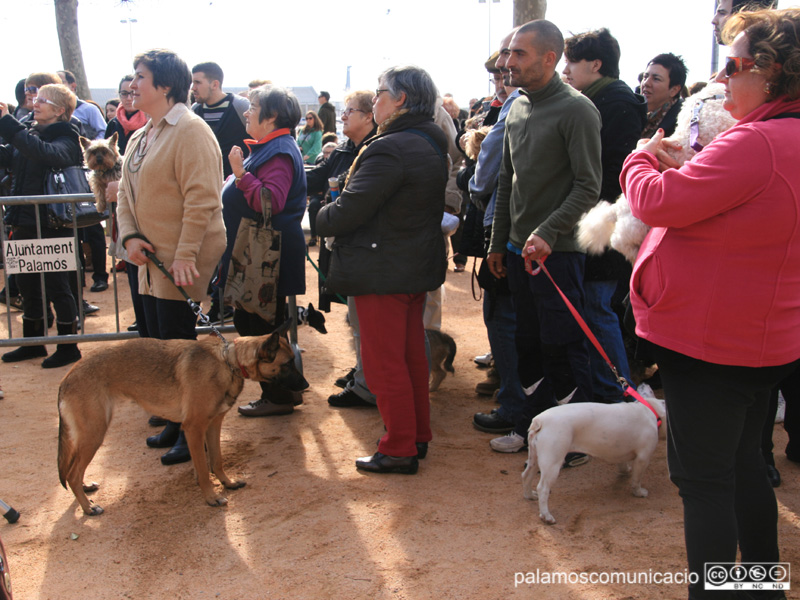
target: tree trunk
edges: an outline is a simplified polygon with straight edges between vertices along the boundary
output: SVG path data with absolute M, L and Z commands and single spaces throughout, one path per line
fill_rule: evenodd
M 516 27 L 533 20 L 545 18 L 547 4 L 547 0 L 514 0 L 513 26 Z
M 74 75 L 76 80 L 78 97 L 85 100 L 91 100 L 91 95 L 85 71 L 78 29 L 77 12 L 78 0 L 54 0 L 55 6 L 57 30 L 64 69 L 71 71 Z

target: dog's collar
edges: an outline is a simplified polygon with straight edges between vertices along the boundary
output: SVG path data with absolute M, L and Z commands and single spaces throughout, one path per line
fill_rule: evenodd
M 226 362 L 234 375 L 242 377 L 244 379 L 249 379 L 249 374 L 245 367 L 236 359 L 236 367 L 238 367 L 238 370 L 232 365 L 229 357 L 230 353 L 229 351 L 230 345 L 228 341 L 223 338 L 222 340 L 224 344 L 223 352 Z M 238 338 L 233 340 L 234 346 L 237 342 Z

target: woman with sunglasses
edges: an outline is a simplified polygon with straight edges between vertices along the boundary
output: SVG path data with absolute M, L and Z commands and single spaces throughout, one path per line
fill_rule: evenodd
M 716 80 L 725 86 L 724 106 L 738 122 L 680 168 L 670 168 L 661 129 L 625 161 L 620 181 L 634 215 L 652 227 L 639 252 L 631 283 L 631 299 L 639 335 L 652 343 L 663 382 L 669 420 L 668 459 L 671 478 L 683 499 L 685 537 L 690 571 L 699 577 L 689 588 L 689 598 L 706 598 L 704 562 L 735 562 L 738 544 L 742 562 L 769 563 L 778 562 L 777 505 L 759 445 L 771 388 L 797 366 L 800 352 L 800 171 L 797 167 L 797 141 L 800 137 L 800 9 L 741 12 L 730 18 L 723 32 L 731 54 Z M 785 598 L 780 591 L 765 598 Z
M 62 168 L 82 165 L 82 157 L 78 127 L 70 120 L 77 103 L 77 97 L 63 84 L 44 84 L 40 87 L 31 82 L 32 76 L 26 83 L 26 95 L 35 87 L 31 126 L 27 127 L 9 114 L 6 103 L 0 103 L 0 136 L 6 144 L 0 146 L 0 167 L 9 167 L 13 174 L 12 195 L 43 195 L 45 178 L 50 168 Z M 55 309 L 58 335 L 77 334 L 77 306 L 69 284 L 69 272 L 49 272 L 44 274 L 46 296 Z M 41 239 L 71 237 L 72 231 L 47 227 L 46 205 L 9 207 L 6 214 L 6 224 L 12 227 L 15 240 L 37 239 L 37 219 L 41 227 Z M 19 274 L 15 277 L 23 299 L 22 329 L 24 337 L 41 337 L 45 331 L 45 319 L 39 273 Z M 76 344 L 58 344 L 57 351 L 42 362 L 44 368 L 62 367 L 82 358 Z M 48 356 L 44 345 L 24 346 L 2 355 L 3 362 L 12 362 Z M 47 79 L 46 74 L 37 74 L 36 82 Z
M 134 107 L 133 92 L 130 85 L 134 79 L 134 75 L 125 75 L 120 82 L 118 90 L 120 104 L 116 111 L 114 118 L 109 121 L 105 134 L 106 139 L 111 137 L 114 133 L 118 134 L 118 146 L 120 154 L 124 154 L 129 140 L 135 132 L 146 124 L 148 119 L 145 113 Z
M 297 143 L 301 150 L 305 164 L 314 165 L 317 157 L 321 151 L 321 142 L 323 130 L 322 122 L 317 114 L 313 111 L 308 111 L 304 127 L 300 131 L 297 138 Z

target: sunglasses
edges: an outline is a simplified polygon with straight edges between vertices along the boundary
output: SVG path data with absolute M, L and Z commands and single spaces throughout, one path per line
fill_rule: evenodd
M 133 94 L 133 92 L 127 91 L 120 91 L 119 94 L 120 98 L 127 98 L 132 96 Z
M 36 86 L 28 86 L 24 88 L 24 92 L 32 95 L 36 95 L 38 92 L 39 88 Z
M 753 69 L 755 66 L 754 60 L 740 57 L 728 57 L 726 61 L 724 73 L 725 72 L 725 77 L 730 78 L 749 70 Z

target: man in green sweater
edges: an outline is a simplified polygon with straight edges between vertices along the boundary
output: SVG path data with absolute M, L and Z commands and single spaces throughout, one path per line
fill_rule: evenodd
M 495 278 L 508 277 L 517 313 L 517 339 L 520 377 L 528 395 L 526 411 L 508 435 L 491 441 L 492 449 L 501 452 L 515 452 L 525 449 L 528 428 L 533 417 L 559 400 L 584 401 L 592 399 L 589 357 L 584 335 L 550 281 L 544 274 L 533 276 L 524 271 L 524 256 L 544 261 L 560 288 L 578 310 L 582 311 L 585 256 L 579 248 L 574 237 L 576 224 L 582 214 L 594 206 L 600 193 L 601 175 L 600 115 L 590 100 L 560 79 L 554 71 L 564 49 L 564 38 L 554 23 L 537 19 L 521 26 L 512 39 L 507 67 L 510 71 L 511 85 L 521 87 L 521 95 L 508 114 L 488 264 Z

